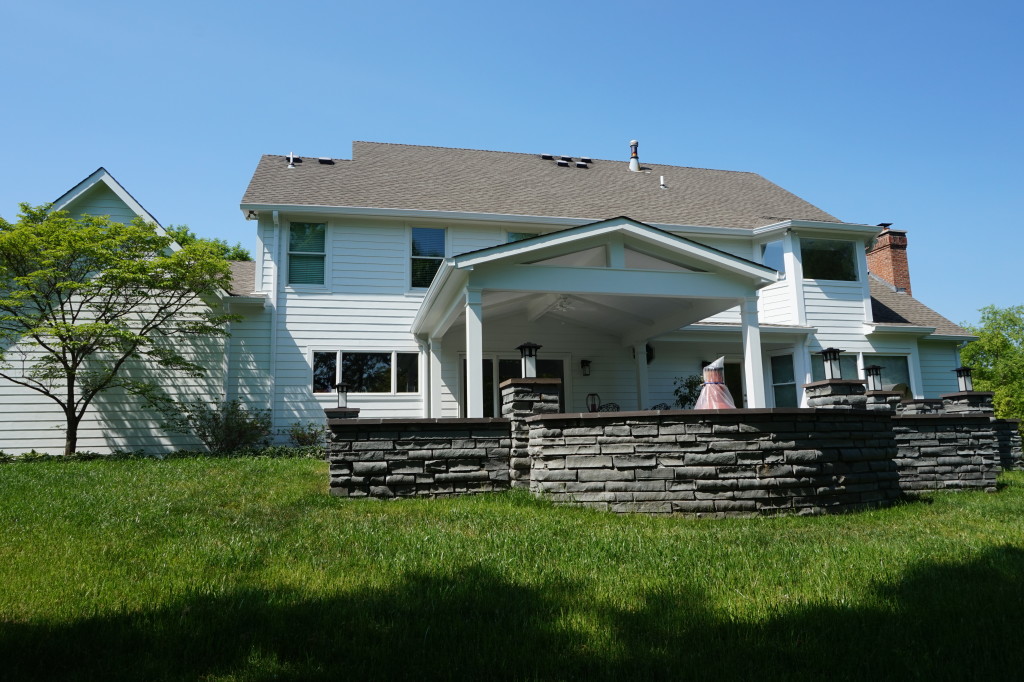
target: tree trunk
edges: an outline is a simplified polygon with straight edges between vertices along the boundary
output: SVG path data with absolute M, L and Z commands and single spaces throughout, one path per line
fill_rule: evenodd
M 72 412 L 71 414 L 66 413 L 66 436 L 64 452 L 65 455 L 70 455 L 75 453 L 77 448 L 78 426 L 79 428 L 80 418 Z

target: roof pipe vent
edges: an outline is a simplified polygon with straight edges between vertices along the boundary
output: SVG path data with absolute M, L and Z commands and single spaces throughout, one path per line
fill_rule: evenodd
M 634 139 L 630 141 L 631 155 L 629 162 L 629 170 L 633 172 L 640 172 L 640 166 L 638 156 L 638 141 Z
M 295 159 L 293 152 L 289 152 L 288 159 L 289 163 L 287 167 L 288 169 L 292 169 L 296 168 L 294 163 Z

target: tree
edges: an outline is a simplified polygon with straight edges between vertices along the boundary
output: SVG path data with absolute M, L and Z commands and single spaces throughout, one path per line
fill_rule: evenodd
M 140 396 L 151 396 L 159 389 L 153 383 L 125 377 L 129 360 L 198 377 L 204 374 L 204 368 L 186 357 L 189 337 L 226 335 L 225 322 L 233 317 L 215 312 L 203 299 L 229 286 L 229 265 L 210 245 L 199 240 L 172 252 L 170 237 L 159 235 L 154 226 L 138 219 L 128 224 L 115 223 L 106 217 L 83 216 L 75 219 L 66 212 L 22 204 L 17 224 L 0 219 L 0 378 L 42 394 L 60 407 L 65 417 L 65 454 L 76 452 L 79 425 L 88 407 L 101 392 L 118 387 Z M 13 350 L 21 351 L 23 361 L 14 366 L 8 360 Z
M 253 261 L 252 255 L 238 242 L 232 246 L 222 239 L 214 238 L 204 238 L 197 235 L 187 226 L 183 225 L 179 226 L 172 225 L 164 228 L 166 233 L 176 242 L 183 247 L 197 242 L 209 244 L 222 257 L 227 260 L 242 261 Z
M 1024 419 L 1024 304 L 1005 308 L 987 306 L 981 309 L 981 320 L 978 326 L 965 325 L 978 339 L 967 344 L 961 353 L 963 365 L 973 369 L 974 389 L 994 392 L 993 401 L 997 417 L 1004 418 Z

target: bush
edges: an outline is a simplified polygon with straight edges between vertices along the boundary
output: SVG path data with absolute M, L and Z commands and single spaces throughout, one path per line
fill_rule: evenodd
M 692 409 L 696 402 L 700 394 L 703 384 L 703 378 L 699 375 L 692 375 L 688 377 L 676 377 L 675 383 L 674 393 L 676 397 L 675 401 L 677 406 L 682 409 Z
M 178 403 L 169 411 L 168 420 L 164 425 L 167 430 L 196 436 L 212 453 L 226 453 L 249 448 L 260 448 L 269 442 L 272 421 L 269 410 L 248 408 L 238 399 L 218 403 L 194 402 Z
M 325 426 L 323 422 L 311 421 L 307 422 L 295 422 L 282 432 L 288 436 L 291 443 L 296 446 L 321 446 L 325 444 Z

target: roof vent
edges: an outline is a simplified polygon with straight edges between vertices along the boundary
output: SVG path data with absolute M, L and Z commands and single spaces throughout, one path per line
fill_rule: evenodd
M 638 141 L 634 139 L 630 141 L 631 153 L 629 164 L 629 170 L 633 172 L 640 172 L 640 167 L 638 155 Z
M 665 180 L 665 176 L 661 175 L 663 176 L 660 176 L 660 185 L 659 185 L 661 189 L 667 189 L 668 186 L 666 185 Z
M 573 161 L 573 157 L 569 156 L 561 156 L 560 159 L 564 161 L 570 162 Z
M 582 161 L 577 161 L 576 164 L 575 164 L 577 168 L 588 168 L 588 163 L 581 160 Z
M 554 156 L 551 154 L 542 154 L 541 153 L 540 158 L 546 160 L 553 160 Z
M 589 157 L 582 157 L 581 156 L 580 161 L 587 164 L 592 164 L 593 160 Z
M 318 163 L 324 165 L 332 165 L 334 164 L 334 160 L 328 157 L 318 157 Z
M 289 169 L 293 169 L 295 168 L 295 164 L 296 158 L 292 152 L 291 151 L 287 157 L 289 162 L 287 168 Z
M 565 160 L 559 160 L 555 163 L 560 167 L 569 167 L 569 161 Z

